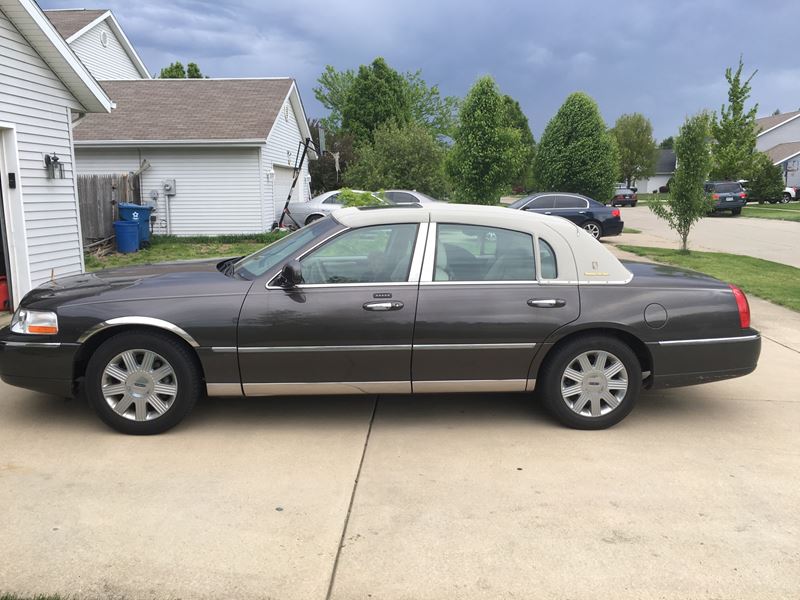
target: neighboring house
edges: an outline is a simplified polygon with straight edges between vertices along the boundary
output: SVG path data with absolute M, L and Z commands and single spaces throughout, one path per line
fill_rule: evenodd
M 656 162 L 655 172 L 653 176 L 636 181 L 637 193 L 653 193 L 658 191 L 660 187 L 666 186 L 670 178 L 674 175 L 676 164 L 676 156 L 673 149 L 659 149 Z
M 143 62 L 136 52 L 114 16 L 109 10 L 59 9 L 45 11 L 45 14 L 94 77 L 98 80 L 143 79 L 151 78 Z
M 101 84 L 117 106 L 110 115 L 86 115 L 75 127 L 76 162 L 78 174 L 118 174 L 141 170 L 142 201 L 156 204 L 154 232 L 158 234 L 188 235 L 252 233 L 269 230 L 280 214 L 292 183 L 294 166 L 300 143 L 311 134 L 295 82 L 289 78 L 259 79 L 158 79 L 131 81 L 106 81 Z M 293 200 L 310 200 L 310 178 L 306 161 L 293 194 Z
M 775 165 L 781 165 L 783 170 L 785 183 L 789 186 L 800 186 L 800 110 L 756 119 L 756 124 L 758 131 L 756 142 L 757 149 L 767 153 Z
M 108 113 L 112 107 L 110 99 L 33 0 L 0 0 L 0 203 L 2 207 L 0 225 L 2 269 L 9 280 L 14 305 L 33 287 L 55 276 L 77 274 L 83 272 L 83 257 L 73 157 L 72 122 L 74 117 L 87 113 Z M 57 164 L 47 167 L 45 156 L 58 158 Z

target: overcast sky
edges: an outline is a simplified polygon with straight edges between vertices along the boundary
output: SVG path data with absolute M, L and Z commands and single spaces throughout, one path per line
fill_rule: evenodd
M 380 55 L 400 71 L 421 69 L 428 84 L 438 83 L 445 94 L 463 96 L 478 76 L 491 73 L 503 91 L 519 100 L 537 137 L 568 94 L 579 89 L 595 97 L 609 126 L 623 112 L 641 112 L 651 119 L 657 139 L 674 134 L 685 116 L 705 108 L 717 109 L 726 98 L 725 66 L 734 65 L 742 52 L 748 70 L 759 68 L 753 83 L 753 100 L 760 104 L 758 116 L 800 108 L 800 64 L 798 60 L 798 10 L 796 0 L 695 0 L 621 0 L 604 2 L 596 0 L 525 0 L 482 2 L 471 0 L 331 1 L 185 0 L 85 0 L 84 8 L 111 8 L 151 73 L 175 60 L 198 62 L 203 72 L 213 77 L 290 76 L 296 78 L 309 117 L 325 116 L 311 89 L 326 63 L 339 69 L 354 68 Z M 39 0 L 43 8 L 76 8 L 76 0 Z

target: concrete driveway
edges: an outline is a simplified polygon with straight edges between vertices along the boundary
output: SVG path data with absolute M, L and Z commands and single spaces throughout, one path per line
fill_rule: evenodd
M 689 245 L 691 249 L 723 252 L 746 255 L 782 263 L 800 268 L 800 222 L 785 221 L 739 217 L 731 217 L 727 212 L 719 215 L 704 218 L 694 226 L 689 237 Z M 622 216 L 626 226 L 642 230 L 643 234 L 631 235 L 624 234 L 618 238 L 606 238 L 611 241 L 649 246 L 679 248 L 679 236 L 668 227 L 665 221 L 658 219 L 645 204 L 634 207 L 621 208 Z
M 800 319 L 797 314 L 753 298 L 754 321 L 765 333 L 761 363 L 755 374 L 733 381 L 645 394 L 636 410 L 615 429 L 581 433 L 560 427 L 524 395 L 206 400 L 176 431 L 150 438 L 125 437 L 106 429 L 83 404 L 0 386 L 0 592 L 73 594 L 78 598 L 338 598 L 438 599 L 447 598 L 796 598 L 800 583 L 800 522 L 796 516 L 800 491 L 800 400 L 794 382 L 800 354 Z

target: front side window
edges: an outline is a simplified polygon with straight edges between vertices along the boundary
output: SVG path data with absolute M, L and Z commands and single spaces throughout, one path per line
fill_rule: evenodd
M 338 193 L 332 195 L 323 201 L 323 204 L 340 204 L 339 198 L 339 194 Z
M 550 195 L 541 196 L 534 199 L 524 208 L 528 209 L 549 209 L 553 208 L 554 204 L 554 196 Z
M 437 241 L 433 281 L 531 281 L 536 279 L 535 263 L 533 251 L 533 240 L 530 234 L 498 228 L 479 226 L 451 224 L 439 224 L 437 228 Z
M 301 260 L 303 279 L 305 284 L 383 283 L 407 281 L 409 273 L 418 226 L 417 224 L 389 224 L 355 229 L 345 232 L 312 252 Z

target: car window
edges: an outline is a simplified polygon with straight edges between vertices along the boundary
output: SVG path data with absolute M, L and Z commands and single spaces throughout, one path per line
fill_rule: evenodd
M 739 193 L 741 190 L 741 185 L 738 183 L 720 183 L 716 184 L 713 184 L 713 191 L 719 193 Z
M 415 196 L 409 193 L 405 192 L 396 192 L 392 192 L 386 193 L 387 198 L 386 199 L 390 202 L 394 204 L 412 204 L 419 203 Z
M 323 204 L 340 204 L 339 199 L 339 194 L 338 193 L 332 195 L 323 201 Z
M 541 274 L 542 279 L 556 279 L 558 276 L 557 262 L 554 250 L 548 242 L 542 239 L 539 239 L 539 251 Z
M 587 203 L 582 199 L 577 197 L 571 196 L 559 196 L 555 198 L 555 208 L 558 209 L 581 208 L 587 208 Z
M 418 224 L 391 224 L 354 229 L 347 231 L 308 254 L 301 262 L 304 283 L 310 284 L 373 283 L 400 282 L 407 281 L 418 228 Z
M 553 208 L 554 204 L 555 196 L 551 195 L 547 195 L 534 198 L 526 207 L 528 209 L 534 208 L 535 209 L 548 209 Z
M 434 274 L 434 281 L 529 281 L 535 279 L 535 266 L 532 237 L 528 234 L 499 228 L 453 224 L 439 224 L 437 230 L 437 239 Z

